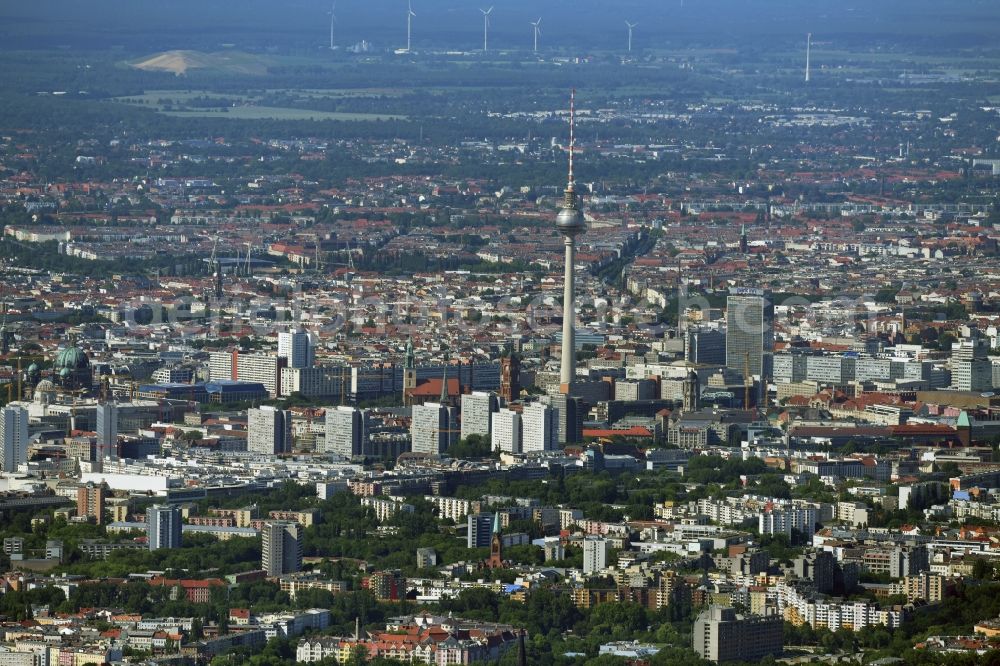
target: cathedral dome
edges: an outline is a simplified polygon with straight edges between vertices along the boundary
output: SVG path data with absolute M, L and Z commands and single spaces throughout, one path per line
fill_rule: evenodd
M 57 392 L 56 388 L 52 381 L 45 379 L 40 381 L 34 389 L 33 398 L 35 403 L 44 404 L 50 403 Z
M 70 346 L 59 353 L 53 366 L 57 370 L 67 369 L 71 370 L 78 370 L 89 369 L 90 365 L 90 360 L 86 353 L 82 350 L 75 346 Z

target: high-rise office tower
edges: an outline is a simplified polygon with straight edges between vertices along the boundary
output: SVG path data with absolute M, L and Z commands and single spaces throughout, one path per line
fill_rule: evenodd
M 117 457 L 118 421 L 118 405 L 113 402 L 101 402 L 96 407 L 96 426 L 98 450 L 98 459 L 103 460 Z
M 278 357 L 287 359 L 287 367 L 294 368 L 304 368 L 313 366 L 313 349 L 309 334 L 302 327 L 292 331 L 278 333 Z
M 458 441 L 459 429 L 457 428 L 455 408 L 440 403 L 431 402 L 421 405 L 412 406 L 411 434 L 411 452 L 437 455 L 446 452 L 450 446 Z
M 349 406 L 339 406 L 334 408 L 329 406 L 326 410 L 325 433 L 326 442 L 324 450 L 328 453 L 333 453 L 348 459 L 366 454 L 368 438 L 367 428 L 368 422 L 368 411 Z
M 272 455 L 290 452 L 292 448 L 291 411 L 281 410 L 271 406 L 263 406 L 259 408 L 252 408 L 248 410 L 248 451 L 265 454 Z
M 150 550 L 165 548 L 173 549 L 181 547 L 181 536 L 182 528 L 180 507 L 175 505 L 152 505 L 147 511 L 146 517 L 148 544 Z
M 464 439 L 473 434 L 489 438 L 491 431 L 491 415 L 499 410 L 500 404 L 498 397 L 494 392 L 477 392 L 469 394 L 462 394 L 461 399 L 461 437 Z
M 558 411 L 558 443 L 563 446 L 583 442 L 583 424 L 589 408 L 586 401 L 580 397 L 561 394 L 549 397 L 549 404 Z
M 7 305 L 3 304 L 3 316 L 2 323 L 0 323 L 0 355 L 6 356 L 10 350 L 10 346 L 11 336 L 8 331 L 6 326 L 7 314 Z
M 27 462 L 28 431 L 28 409 L 22 403 L 11 403 L 0 409 L 0 470 L 8 472 L 16 471 L 18 466 Z
M 492 526 L 494 522 L 494 513 L 481 513 L 471 514 L 467 514 L 467 547 L 471 549 L 476 548 L 480 548 L 489 546 L 492 538 Z
M 993 390 L 992 364 L 988 357 L 989 347 L 989 341 L 976 330 L 972 329 L 969 336 L 952 343 L 952 385 L 956 390 L 981 392 Z
M 718 330 L 698 327 L 690 327 L 684 334 L 684 353 L 686 362 L 702 365 L 724 365 L 726 361 L 726 334 Z
M 556 229 L 563 236 L 565 249 L 563 317 L 561 348 L 560 393 L 568 394 L 572 392 L 572 385 L 574 381 L 576 360 L 575 353 L 575 238 L 586 231 L 586 223 L 576 193 L 573 167 L 574 163 L 575 139 L 574 133 L 575 121 L 575 94 L 571 99 L 568 183 L 564 193 L 563 206 L 556 218 Z
M 765 290 L 748 288 L 732 288 L 727 301 L 726 366 L 739 372 L 764 379 L 770 377 L 774 337 L 773 329 L 774 311 L 769 295 Z
M 297 522 L 276 520 L 265 522 L 261 530 L 262 538 L 262 569 L 266 571 L 268 576 L 273 577 L 296 572 L 302 569 L 302 556 L 301 528 Z

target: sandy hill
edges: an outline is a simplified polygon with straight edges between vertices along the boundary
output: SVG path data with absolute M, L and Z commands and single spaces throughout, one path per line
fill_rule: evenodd
M 150 71 L 162 71 L 171 72 L 179 76 L 185 74 L 190 70 L 199 69 L 213 70 L 227 73 L 257 75 L 266 73 L 267 66 L 264 61 L 254 55 L 238 52 L 206 53 L 195 51 L 174 50 L 154 55 L 132 64 L 135 68 Z

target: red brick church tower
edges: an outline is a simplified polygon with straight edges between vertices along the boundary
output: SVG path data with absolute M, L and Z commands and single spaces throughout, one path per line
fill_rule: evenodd
M 500 522 L 500 514 L 498 512 L 494 514 L 494 519 L 492 531 L 491 552 L 489 559 L 485 563 L 485 567 L 489 569 L 500 569 L 505 568 L 505 564 L 502 558 L 502 540 Z

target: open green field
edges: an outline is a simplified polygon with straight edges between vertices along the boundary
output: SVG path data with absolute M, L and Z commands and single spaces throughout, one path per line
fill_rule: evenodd
M 390 114 L 337 112 L 306 109 L 287 106 L 275 106 L 262 103 L 264 94 L 256 91 L 241 93 L 220 93 L 207 90 L 150 90 L 140 95 L 133 95 L 114 98 L 114 102 L 149 108 L 166 115 L 181 117 L 206 117 L 245 120 L 271 119 L 278 120 L 331 120 L 354 121 L 404 120 L 407 116 Z M 402 95 L 401 91 L 374 89 L 359 91 L 330 89 L 299 91 L 269 90 L 265 93 L 293 92 L 297 96 L 311 98 L 338 97 L 343 98 L 358 96 Z M 196 105 L 193 100 L 217 100 L 221 103 L 216 106 Z
M 168 111 L 160 110 L 162 114 L 179 117 L 200 117 L 227 118 L 237 120 L 255 120 L 262 119 L 285 120 L 329 120 L 354 121 L 407 120 L 406 116 L 382 114 L 350 113 L 326 112 L 303 109 L 260 106 L 240 106 L 223 109 L 207 109 Z

